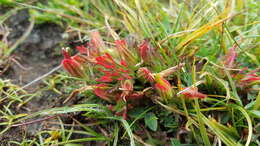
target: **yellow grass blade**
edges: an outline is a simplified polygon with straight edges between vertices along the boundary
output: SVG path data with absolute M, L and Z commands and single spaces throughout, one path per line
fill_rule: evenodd
M 186 45 L 187 46 L 196 39 L 205 34 L 214 28 L 217 27 L 222 24 L 227 20 L 231 18 L 232 17 L 234 16 L 229 16 L 231 17 L 226 17 L 217 21 L 213 21 L 208 23 L 204 25 L 198 29 L 196 30 L 181 41 L 176 47 L 176 51 L 179 52 L 178 55 L 182 55 L 185 50 Z

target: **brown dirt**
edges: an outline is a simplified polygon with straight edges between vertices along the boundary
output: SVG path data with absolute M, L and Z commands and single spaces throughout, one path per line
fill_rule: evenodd
M 22 86 L 30 82 L 36 78 L 48 72 L 55 67 L 59 65 L 62 58 L 59 54 L 59 49 L 64 42 L 62 37 L 64 30 L 62 27 L 55 24 L 46 23 L 44 24 L 35 24 L 33 30 L 24 42 L 18 46 L 12 56 L 16 61 L 11 61 L 11 64 L 9 68 L 0 78 L 6 79 L 10 79 L 12 83 Z M 11 16 L 5 23 L 9 29 L 10 33 L 7 38 L 9 43 L 12 44 L 16 42 L 24 33 L 29 25 L 30 21 L 30 17 L 27 10 L 17 11 L 17 14 Z M 43 127 L 42 122 L 37 122 L 37 123 L 19 127 L 12 128 L 5 133 L 0 137 L 0 145 L 6 145 L 8 141 L 21 141 L 24 135 L 29 137 L 33 136 Z M 56 102 L 59 95 L 51 91 L 46 91 L 41 94 L 28 103 L 24 109 L 27 109 L 27 112 L 33 112 L 54 107 L 57 102 Z M 28 91 L 32 93 L 40 88 L 41 82 L 38 82 L 25 89 Z M 15 110 L 16 114 L 17 113 L 25 112 L 21 110 Z M 0 127 L 2 131 L 4 127 Z

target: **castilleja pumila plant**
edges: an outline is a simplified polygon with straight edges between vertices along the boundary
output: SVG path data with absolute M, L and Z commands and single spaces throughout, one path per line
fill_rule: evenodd
M 94 79 L 97 84 L 92 85 L 93 93 L 100 98 L 112 103 L 110 104 L 124 103 L 124 105 L 120 111 L 117 111 L 117 115 L 121 115 L 126 119 L 126 113 L 128 109 L 133 107 L 132 103 L 140 99 L 145 98 L 151 99 L 156 98 L 165 103 L 171 102 L 174 98 L 178 98 L 173 88 L 174 86 L 167 78 L 183 66 L 184 62 L 178 65 L 161 71 L 162 72 L 152 72 L 152 64 L 151 63 L 153 58 L 160 58 L 160 56 L 147 40 L 142 41 L 137 47 L 138 48 L 129 49 L 125 40 L 116 40 L 112 48 L 105 46 L 98 32 L 93 32 L 91 35 L 91 40 L 84 46 L 77 46 L 78 54 L 70 57 L 68 50 L 63 49 L 64 60 L 62 62 L 64 69 L 68 71 L 72 76 L 84 79 L 89 75 L 85 71 L 89 68 L 93 68 L 94 72 Z M 188 90 L 183 93 L 184 97 L 191 99 L 198 98 L 204 98 L 207 96 L 201 93 L 197 90 Z M 136 82 L 142 83 L 143 88 L 137 90 L 135 86 Z M 143 85 L 148 82 L 148 86 Z M 146 94 L 148 90 L 150 94 Z M 133 49 L 137 52 L 132 52 Z

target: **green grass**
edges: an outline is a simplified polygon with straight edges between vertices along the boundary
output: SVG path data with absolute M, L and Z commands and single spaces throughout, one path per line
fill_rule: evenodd
M 148 99 L 141 107 L 137 105 L 128 111 L 128 117 L 125 121 L 121 116 L 117 116 L 107 108 L 106 104 L 114 104 L 117 111 L 122 111 L 126 104 L 122 101 L 110 103 L 101 99 L 90 90 L 84 90 L 84 87 L 91 86 L 99 83 L 93 80 L 84 79 L 73 77 L 62 71 L 44 79 L 45 87 L 34 94 L 29 94 L 24 90 L 6 80 L 0 80 L 0 108 L 1 129 L 0 136 L 11 130 L 12 126 L 17 127 L 25 121 L 34 123 L 33 119 L 38 118 L 43 121 L 47 118 L 58 119 L 56 124 L 58 128 L 39 131 L 35 137 L 29 138 L 24 135 L 23 141 L 9 141 L 10 144 L 27 145 L 74 145 L 90 141 L 97 141 L 109 145 L 164 145 L 168 144 L 177 145 L 183 144 L 206 145 L 218 144 L 256 146 L 260 144 L 259 137 L 260 100 L 259 81 L 253 82 L 246 86 L 240 85 L 241 79 L 236 74 L 244 75 L 250 71 L 257 69 L 260 65 L 260 59 L 259 34 L 260 30 L 259 9 L 260 3 L 256 0 L 233 0 L 229 1 L 221 0 L 211 1 L 201 0 L 197 2 L 191 1 L 180 2 L 173 0 L 110 0 L 86 0 L 82 1 L 72 0 L 61 1 L 57 0 L 50 0 L 46 3 L 32 2 L 3 2 L 15 11 L 19 9 L 29 9 L 32 27 L 36 24 L 50 22 L 60 25 L 70 31 L 79 33 L 79 41 L 84 35 L 86 39 L 91 39 L 91 32 L 98 30 L 109 49 L 102 51 L 111 53 L 117 61 L 125 57 L 115 49 L 113 41 L 119 39 L 131 39 L 131 42 L 139 44 L 145 39 L 156 49 L 157 53 L 151 60 L 142 62 L 140 57 L 135 50 L 138 46 L 129 49 L 135 66 L 130 67 L 134 74 L 134 91 L 144 91 Z M 13 112 L 13 107 L 24 107 L 33 98 L 45 90 L 51 90 L 61 95 L 61 100 L 65 100 L 69 95 L 73 98 L 82 97 L 81 104 L 51 108 L 31 114 L 23 113 L 17 114 Z M 143 84 L 135 74 L 140 67 L 147 67 L 153 73 L 159 74 L 163 71 L 184 62 L 185 65 L 165 77 L 172 85 L 172 94 L 170 99 L 165 100 L 164 95 L 156 90 L 154 85 Z M 198 99 L 190 100 L 185 98 L 181 91 L 186 87 L 195 87 L 208 96 L 204 99 Z M 1 40 L 0 46 L 4 46 L 5 52 L 1 54 L 1 62 L 11 54 L 30 32 L 30 28 L 16 44 L 10 47 Z M 238 45 L 235 49 L 238 54 L 235 64 L 231 67 L 225 66 L 225 57 L 233 45 Z M 89 67 L 88 74 L 100 75 L 96 67 Z M 81 120 L 74 117 L 72 113 L 77 113 L 81 117 L 92 120 Z M 245 74 L 237 72 L 244 67 L 248 67 Z M 122 84 L 113 82 L 111 87 L 118 88 Z M 11 11 L 0 18 L 12 17 Z M 71 120 L 70 124 L 64 122 L 64 117 Z M 74 135 L 79 135 L 83 138 L 74 138 Z M 0 24 L 5 24 L 3 19 Z M 259 70 L 255 73 L 259 76 Z

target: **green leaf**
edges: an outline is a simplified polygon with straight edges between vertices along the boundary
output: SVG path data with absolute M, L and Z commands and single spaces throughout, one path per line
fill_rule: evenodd
M 158 119 L 154 113 L 150 112 L 146 114 L 144 120 L 145 118 L 145 125 L 149 128 L 154 131 L 156 131 L 158 126 L 158 122 L 157 119 Z
M 228 104 L 228 106 L 229 106 L 240 111 L 244 116 L 246 118 L 248 126 L 248 133 L 247 140 L 245 146 L 249 146 L 251 140 L 253 135 L 253 128 L 252 121 L 249 115 L 248 111 L 246 111 L 243 107 L 235 105 L 236 104 Z
M 213 125 L 214 123 L 215 128 L 216 127 L 228 135 L 233 137 L 235 139 L 239 139 L 239 135 L 235 128 L 230 126 L 229 127 L 222 124 L 221 124 L 215 120 L 213 118 L 211 121 Z
M 260 111 L 258 110 L 250 110 L 249 113 L 252 117 L 259 118 L 260 118 Z
M 213 132 L 217 135 L 220 140 L 227 145 L 234 145 L 243 146 L 238 142 L 237 141 L 237 140 L 232 137 L 234 136 L 230 136 L 229 133 L 226 133 L 226 129 L 224 130 L 223 131 L 223 126 L 219 126 L 222 125 L 218 123 L 218 124 L 211 119 L 211 120 L 207 118 L 203 115 L 201 115 L 202 117 L 203 122 L 209 127 L 210 130 L 211 128 L 212 132 Z
M 127 132 L 129 136 L 130 140 L 130 146 L 135 146 L 134 137 L 134 136 L 130 127 L 126 120 L 122 119 L 123 118 L 113 117 L 102 117 L 105 119 L 109 119 L 116 120 L 120 121 Z
M 181 144 L 179 140 L 175 138 L 172 138 L 171 141 L 171 145 L 174 146 L 181 146 Z
M 258 95 L 256 98 L 254 106 L 254 110 L 255 110 L 259 109 L 260 105 L 260 92 L 259 90 Z

